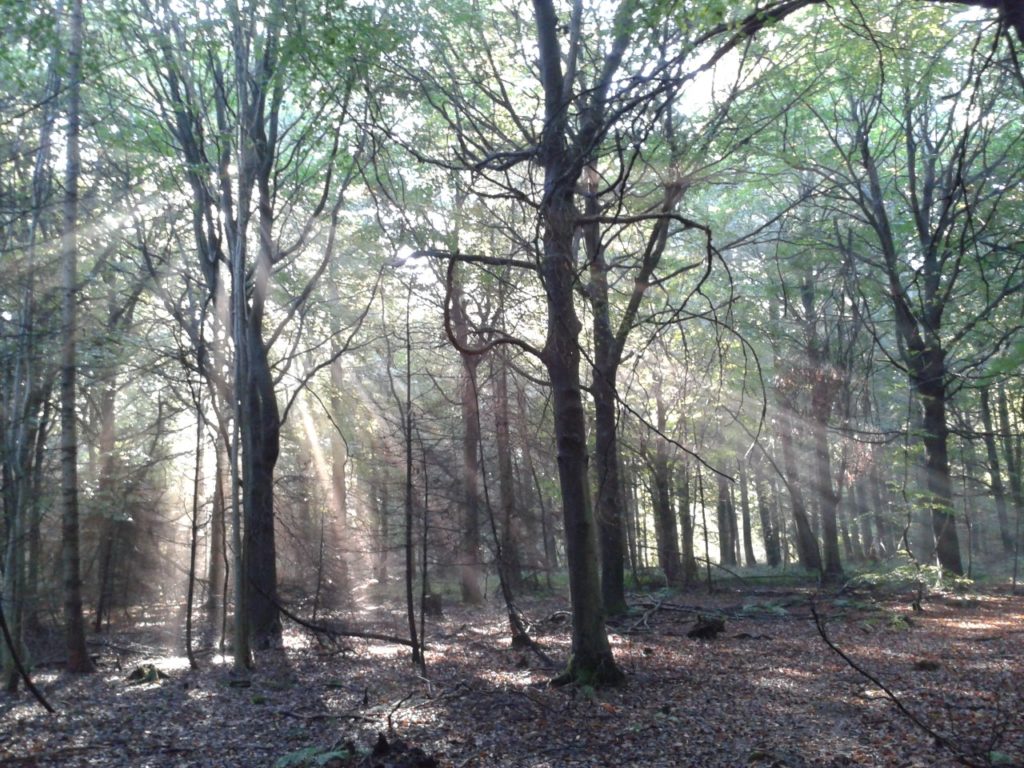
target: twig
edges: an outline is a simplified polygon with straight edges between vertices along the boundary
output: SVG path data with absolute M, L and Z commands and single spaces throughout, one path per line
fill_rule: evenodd
M 388 733 L 392 735 L 394 731 L 392 719 L 394 714 L 400 709 L 402 705 L 412 697 L 415 693 L 410 692 L 395 704 L 388 714 L 387 719 Z

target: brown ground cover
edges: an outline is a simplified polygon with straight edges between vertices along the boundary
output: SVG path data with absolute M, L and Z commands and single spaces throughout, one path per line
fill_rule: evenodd
M 55 668 L 38 669 L 35 679 L 59 713 L 50 717 L 25 694 L 0 695 L 0 765 L 39 766 L 430 766 L 625 766 L 865 766 L 1024 765 L 1024 598 L 996 594 L 932 595 L 914 612 L 909 595 L 823 595 L 801 590 L 748 590 L 732 592 L 637 595 L 630 615 L 610 625 L 617 658 L 629 682 L 619 689 L 551 688 L 545 683 L 553 673 L 534 653 L 509 648 L 507 623 L 498 604 L 476 609 L 447 606 L 444 618 L 429 625 L 426 676 L 410 665 L 407 648 L 362 640 L 319 641 L 294 624 L 287 629 L 285 649 L 260 653 L 256 671 L 239 680 L 215 652 L 201 653 L 199 671 L 190 671 L 181 654 L 176 620 L 110 633 L 91 644 L 100 664 L 97 674 L 72 677 Z M 522 606 L 537 639 L 554 658 L 564 658 L 569 642 L 564 600 L 526 599 Z M 888 695 L 824 644 L 811 614 L 812 599 L 831 640 L 946 743 L 945 747 L 899 711 Z M 400 634 L 403 618 L 372 605 L 349 621 L 353 627 Z M 688 638 L 699 615 L 725 618 L 725 630 L 709 641 Z M 168 675 L 164 680 L 128 684 L 130 673 L 147 662 Z M 369 754 L 383 732 L 391 749 Z M 357 759 L 343 759 L 347 744 L 360 752 Z

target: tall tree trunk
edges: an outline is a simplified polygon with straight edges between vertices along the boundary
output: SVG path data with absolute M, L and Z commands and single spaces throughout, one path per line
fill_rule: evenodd
M 814 475 L 817 481 L 812 483 L 821 513 L 824 566 L 823 576 L 827 580 L 835 582 L 841 579 L 843 574 L 839 548 L 837 521 L 839 496 L 833 488 L 831 458 L 827 435 L 827 421 L 832 408 L 832 399 L 829 382 L 816 382 L 812 396 L 812 426 L 815 464 Z
M 226 526 L 225 481 L 225 473 L 227 469 L 227 446 L 219 434 L 216 441 L 213 497 L 211 506 L 209 544 L 207 571 L 207 587 L 206 610 L 214 620 L 222 607 L 221 598 L 224 589 Z
M 620 615 L 626 611 L 624 584 L 624 553 L 623 504 L 616 418 L 616 381 L 619 358 L 609 313 L 607 266 L 597 223 L 585 225 L 583 230 L 590 275 L 589 293 L 593 320 L 594 356 L 591 392 L 594 403 L 595 434 L 596 508 L 600 542 L 602 598 L 607 615 Z M 597 176 L 588 169 L 584 213 L 591 218 L 598 216 Z
M 574 190 L 566 182 L 564 165 L 553 157 L 545 163 L 544 250 L 543 275 L 547 296 L 547 339 L 543 357 L 551 385 L 559 478 L 563 508 L 566 549 L 573 614 L 572 656 L 564 676 L 565 681 L 588 681 L 600 683 L 618 683 L 623 676 L 613 659 L 605 628 L 599 578 L 596 531 L 587 478 L 588 449 L 579 369 L 580 361 L 579 337 L 581 326 L 574 307 L 575 277 L 573 250 L 575 212 L 572 200 Z
M 1021 476 L 1022 469 L 1014 443 L 1009 416 L 1008 398 L 1004 386 L 1000 385 L 997 391 L 997 403 L 1000 427 L 1001 440 L 1003 447 L 1003 453 L 1009 479 L 1010 496 L 1013 507 L 1014 518 L 1019 520 L 1024 509 L 1024 483 Z
M 335 342 L 332 346 L 332 354 L 335 358 L 330 367 L 331 390 L 330 405 L 333 424 L 330 435 L 331 467 L 331 489 L 330 506 L 331 518 L 326 526 L 326 533 L 329 550 L 325 553 L 330 589 L 328 595 L 328 606 L 337 607 L 348 601 L 351 589 L 347 558 L 344 550 L 348 547 L 350 535 L 348 516 L 347 470 L 349 459 L 341 430 L 344 407 L 344 402 L 341 396 L 344 386 L 343 369 L 338 356 L 342 353 Z M 332 334 L 335 339 L 340 332 L 340 328 L 332 328 Z M 332 288 L 334 297 L 338 293 Z
M 243 383 L 245 412 L 242 423 L 244 537 L 243 541 L 249 632 L 255 648 L 275 647 L 280 641 L 282 629 L 277 604 L 277 585 L 273 497 L 274 489 L 273 474 L 279 452 L 280 419 L 269 362 L 258 325 L 250 325 L 246 334 L 248 380 Z
M 682 586 L 684 582 L 684 575 L 680 558 L 676 517 L 671 501 L 671 468 L 669 458 L 669 447 L 666 441 L 658 435 L 652 463 L 652 496 L 659 563 L 669 586 L 675 587 Z M 667 428 L 667 405 L 662 397 L 660 380 L 656 379 L 654 386 L 656 402 L 656 426 L 659 433 L 664 435 Z
M 796 527 L 796 547 L 801 566 L 806 570 L 821 572 L 822 564 L 817 540 L 813 533 L 806 512 L 795 450 L 793 443 L 791 419 L 785 415 L 780 418 L 781 424 L 779 436 L 782 447 L 787 486 L 789 491 L 792 517 Z
M 876 449 L 873 456 L 869 479 L 872 508 L 872 513 L 878 544 L 879 555 L 883 557 L 895 552 L 897 548 L 893 535 L 887 507 L 885 501 L 888 497 L 888 489 L 884 488 L 879 467 L 879 451 Z
M 753 548 L 751 517 L 748 484 L 748 473 L 745 459 L 740 458 L 738 477 L 740 491 L 741 513 L 744 556 L 745 565 L 751 567 L 757 564 Z
M 462 602 L 477 605 L 483 601 L 480 525 L 481 502 L 479 485 L 480 473 L 478 454 L 481 432 L 477 399 L 477 377 L 480 358 L 476 355 L 460 352 L 461 367 L 459 392 L 463 430 L 462 439 L 462 459 L 463 499 L 460 550 L 460 583 Z M 451 305 L 452 330 L 461 350 L 470 347 L 470 327 L 466 304 L 461 284 L 453 278 Z
M 508 386 L 508 363 L 505 349 L 499 349 L 490 357 L 493 364 L 495 433 L 497 455 L 500 507 L 501 563 L 502 573 L 512 594 L 520 593 L 523 584 L 521 547 L 522 537 L 522 522 L 517 514 L 516 506 L 514 470 L 511 443 L 510 416 Z
M 41 530 L 42 510 L 42 500 L 44 484 L 44 464 L 47 436 L 50 430 L 51 408 L 51 397 L 48 391 L 44 396 L 40 422 L 35 434 L 33 449 L 35 454 L 32 470 L 30 489 L 31 497 L 28 524 L 28 556 L 25 597 L 25 631 L 31 633 L 41 630 L 39 618 L 39 594 L 42 551 L 42 534 Z
M 67 106 L 65 195 L 62 230 L 62 336 L 60 406 L 61 442 L 62 567 L 64 588 L 64 623 L 67 654 L 67 669 L 72 672 L 88 672 L 94 669 L 86 648 L 80 572 L 78 486 L 77 462 L 78 454 L 76 410 L 77 262 L 78 193 L 80 170 L 80 95 L 84 14 L 81 0 L 71 0 L 68 19 Z
M 101 531 L 99 544 L 97 598 L 93 628 L 96 633 L 101 632 L 104 615 L 109 616 L 113 593 L 115 552 L 119 513 L 117 506 L 121 500 L 115 486 L 116 481 L 115 472 L 116 423 L 115 414 L 116 395 L 115 380 L 105 381 L 100 397 L 99 408 L 100 433 L 99 438 L 100 467 L 97 488 L 97 500 L 100 506 Z
M 696 583 L 699 578 L 698 565 L 694 553 L 694 522 L 690 507 L 690 477 L 684 465 L 683 471 L 677 475 L 678 479 L 676 484 L 679 516 L 682 526 L 682 543 L 681 560 L 683 572 L 683 582 L 686 586 Z
M 779 544 L 779 531 L 774 519 L 769 492 L 769 484 L 764 476 L 765 472 L 763 463 L 759 461 L 754 464 L 754 481 L 758 513 L 768 566 L 778 567 L 782 561 Z
M 720 563 L 725 566 L 733 566 L 737 565 L 735 541 L 733 536 L 735 516 L 729 485 L 729 479 L 719 473 L 716 477 L 717 483 L 717 515 L 720 555 Z
M 983 437 L 989 465 L 990 483 L 991 492 L 995 503 L 1000 534 L 1000 538 L 1005 554 L 1012 554 L 1014 547 L 1014 539 L 1009 522 L 1009 517 L 1007 511 L 1006 496 L 1003 484 L 1001 469 L 996 442 L 991 411 L 989 387 L 987 386 L 980 390 L 981 413 L 984 433 Z
M 586 121 L 580 134 L 569 129 L 572 80 L 567 82 L 562 69 L 561 26 L 552 0 L 534 0 L 538 56 L 538 72 L 544 94 L 545 116 L 537 160 L 545 175 L 539 213 L 543 245 L 540 272 L 546 295 L 546 338 L 542 356 L 552 391 L 554 425 L 573 615 L 572 656 L 559 682 L 618 683 L 624 678 L 613 658 L 604 622 L 594 514 L 588 486 L 588 449 L 580 376 L 580 323 L 574 303 L 577 285 L 576 240 L 578 213 L 575 204 L 576 185 L 602 128 L 604 103 L 611 78 L 618 68 L 629 35 L 624 18 L 604 65 L 600 82 L 589 94 Z
M 923 403 L 923 441 L 925 449 L 926 486 L 928 492 L 936 556 L 940 566 L 957 574 L 964 574 L 952 500 L 952 491 L 948 455 L 948 430 L 946 416 L 946 401 L 947 395 L 944 379 L 944 356 L 941 351 L 933 352 L 926 355 L 933 359 L 927 368 L 934 373 L 917 384 Z
M 653 459 L 652 474 L 652 497 L 659 564 L 669 586 L 678 587 L 683 585 L 684 577 L 680 557 L 675 513 L 671 503 L 671 472 L 666 451 L 660 445 Z

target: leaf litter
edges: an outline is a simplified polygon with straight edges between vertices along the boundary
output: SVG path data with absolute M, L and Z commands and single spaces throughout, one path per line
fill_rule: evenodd
M 795 590 L 784 595 L 746 591 L 635 597 L 629 614 L 608 623 L 612 644 L 628 683 L 619 689 L 549 688 L 553 672 L 528 651 L 511 649 L 507 621 L 498 604 L 471 609 L 453 605 L 427 629 L 426 675 L 410 663 L 407 648 L 348 637 L 343 645 L 328 643 L 293 625 L 286 630 L 283 648 L 257 653 L 255 670 L 239 676 L 213 648 L 200 649 L 198 670 L 190 670 L 180 647 L 165 640 L 176 633 L 174 619 L 140 628 L 117 628 L 92 640 L 99 671 L 87 676 L 68 675 L 55 665 L 37 668 L 34 679 L 59 712 L 49 716 L 24 693 L 0 696 L 0 765 L 171 768 L 214 766 L 429 768 L 607 766 L 940 766 L 965 764 L 897 711 L 890 697 L 824 645 L 809 614 L 810 594 Z M 1024 600 L 1003 595 L 980 595 L 970 600 L 933 598 L 917 613 L 900 597 L 852 600 L 819 595 L 814 598 L 832 642 L 881 681 L 908 708 L 978 765 L 1024 765 Z M 567 658 L 570 630 L 564 600 L 526 598 L 521 603 L 535 637 L 553 658 Z M 359 624 L 381 633 L 399 634 L 405 617 L 379 609 Z M 701 625 L 716 627 L 703 639 L 686 637 Z

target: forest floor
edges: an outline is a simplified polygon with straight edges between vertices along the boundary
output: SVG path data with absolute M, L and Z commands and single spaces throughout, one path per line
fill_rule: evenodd
M 628 679 L 621 689 L 549 688 L 552 673 L 533 652 L 511 650 L 504 610 L 496 603 L 473 609 L 446 605 L 444 618 L 428 623 L 426 675 L 411 666 L 407 647 L 351 638 L 328 642 L 293 624 L 286 628 L 284 649 L 258 653 L 256 669 L 241 679 L 230 672 L 230 661 L 207 649 L 194 672 L 182 656 L 178 621 L 112 631 L 89 640 L 99 665 L 97 674 L 75 676 L 44 666 L 34 677 L 58 713 L 49 716 L 26 694 L 0 695 L 0 766 L 262 766 L 283 768 L 373 766 L 788 766 L 865 766 L 1024 765 L 1024 598 L 995 593 L 931 594 L 913 611 L 911 594 L 821 593 L 806 589 L 748 588 L 738 591 L 633 594 L 630 615 L 610 623 L 614 652 Z M 566 600 L 534 597 L 521 603 L 535 637 L 553 658 L 564 660 L 570 641 Z M 402 635 L 402 616 L 367 604 L 350 627 Z M 726 619 L 723 633 L 707 641 L 688 638 L 699 614 Z M 910 714 L 899 711 L 891 696 L 825 644 L 812 615 L 813 605 L 830 640 L 857 665 L 881 682 Z M 149 662 L 168 676 L 151 682 L 128 683 L 129 673 Z

